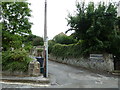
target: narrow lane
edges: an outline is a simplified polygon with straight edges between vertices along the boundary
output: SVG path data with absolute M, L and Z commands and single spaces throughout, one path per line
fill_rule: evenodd
M 102 75 L 95 73 L 89 71 L 81 68 L 79 67 L 74 67 L 69 65 L 57 63 L 58 62 L 49 61 L 49 73 L 51 77 L 52 86 L 50 87 L 55 87 L 59 88 L 57 87 L 62 88 L 60 87 L 67 88 L 118 88 L 118 78 L 116 77 Z

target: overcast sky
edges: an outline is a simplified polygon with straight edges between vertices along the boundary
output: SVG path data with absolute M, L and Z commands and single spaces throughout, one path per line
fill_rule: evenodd
M 83 1 L 81 0 L 47 0 L 47 24 L 48 38 L 51 39 L 56 35 L 62 32 L 65 32 L 69 27 L 67 25 L 67 20 L 64 18 L 67 18 L 68 13 L 74 13 L 74 12 L 76 9 L 75 5 L 76 1 Z M 30 9 L 31 7 L 32 13 L 31 12 L 32 16 L 30 19 L 31 23 L 32 21 L 34 25 L 32 27 L 32 33 L 35 35 L 43 37 L 44 33 L 44 1 L 46 0 L 29 0 L 27 1 L 31 3 Z M 85 0 L 86 4 L 87 3 L 90 1 L 94 1 L 96 3 L 100 1 L 104 1 L 106 2 L 110 0 Z M 113 1 L 117 1 L 117 2 L 120 0 L 111 0 Z

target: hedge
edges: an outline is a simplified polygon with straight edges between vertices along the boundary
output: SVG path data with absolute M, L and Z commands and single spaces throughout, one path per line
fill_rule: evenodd
M 70 57 L 68 58 L 73 57 L 80 57 L 82 55 L 81 48 L 81 43 L 79 42 L 75 44 L 64 45 L 66 44 L 58 44 L 58 43 L 53 46 L 50 54 L 52 54 L 58 57 L 64 57 L 65 58 Z

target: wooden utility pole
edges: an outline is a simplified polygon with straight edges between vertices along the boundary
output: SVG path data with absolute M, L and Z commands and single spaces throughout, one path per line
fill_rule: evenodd
M 45 5 L 44 18 L 44 77 L 46 77 L 47 79 L 48 75 L 48 43 L 47 30 L 47 0 L 45 0 Z

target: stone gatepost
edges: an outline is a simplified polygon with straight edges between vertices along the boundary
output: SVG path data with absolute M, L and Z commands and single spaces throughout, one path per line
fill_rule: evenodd
M 38 61 L 34 60 L 35 61 L 31 61 L 29 64 L 28 71 L 29 75 L 38 76 L 40 75 L 40 63 Z

